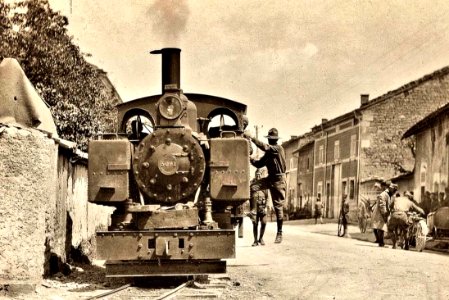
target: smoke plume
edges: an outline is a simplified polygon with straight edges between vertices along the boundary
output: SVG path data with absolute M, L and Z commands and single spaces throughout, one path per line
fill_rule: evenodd
M 148 13 L 152 22 L 152 31 L 167 43 L 177 44 L 181 35 L 184 31 L 187 23 L 190 12 L 186 0 L 156 0 L 153 5 L 149 8 Z

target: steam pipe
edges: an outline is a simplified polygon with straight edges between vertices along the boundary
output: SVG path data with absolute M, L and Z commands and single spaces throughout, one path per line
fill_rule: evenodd
M 162 54 L 162 94 L 169 90 L 180 90 L 180 55 L 181 49 L 177 48 L 163 48 L 163 49 L 151 51 L 150 54 Z

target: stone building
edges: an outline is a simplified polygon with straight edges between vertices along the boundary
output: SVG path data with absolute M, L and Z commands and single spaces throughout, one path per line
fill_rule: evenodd
M 356 208 L 359 197 L 365 199 L 373 197 L 372 185 L 377 180 L 388 180 L 395 179 L 404 186 L 399 190 L 411 188 L 406 175 L 412 172 L 415 160 L 413 156 L 414 142 L 410 139 L 401 139 L 404 132 L 414 124 L 430 113 L 449 102 L 449 67 L 445 67 L 419 79 L 371 100 L 367 94 L 362 95 L 360 107 L 350 112 L 330 120 L 323 119 L 322 123 L 312 128 L 308 134 L 314 137 L 313 203 L 318 195 L 325 199 L 326 217 L 337 217 L 338 208 L 343 194 L 347 194 L 350 199 L 350 207 L 353 212 Z M 298 162 L 303 162 L 309 154 L 300 148 L 295 151 L 299 154 Z M 303 164 L 298 164 L 298 174 L 305 172 Z M 302 184 L 302 175 L 298 175 L 298 185 Z

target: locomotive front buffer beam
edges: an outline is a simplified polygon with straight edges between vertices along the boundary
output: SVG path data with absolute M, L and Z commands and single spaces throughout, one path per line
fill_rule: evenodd
M 217 230 L 165 230 L 133 231 L 97 232 L 97 259 L 107 260 L 106 267 L 106 277 L 168 276 L 226 273 L 226 262 L 221 259 L 235 258 L 235 230 L 219 229 Z

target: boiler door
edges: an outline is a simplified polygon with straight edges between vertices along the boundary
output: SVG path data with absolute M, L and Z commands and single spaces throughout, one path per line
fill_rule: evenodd
M 188 200 L 191 195 L 197 190 L 204 176 L 205 168 L 205 161 L 202 149 L 197 141 L 190 133 L 183 128 L 171 128 L 169 129 L 159 129 L 143 139 L 137 148 L 134 155 L 133 162 L 133 171 L 138 185 L 141 192 L 151 199 L 151 203 L 158 204 L 171 204 Z

